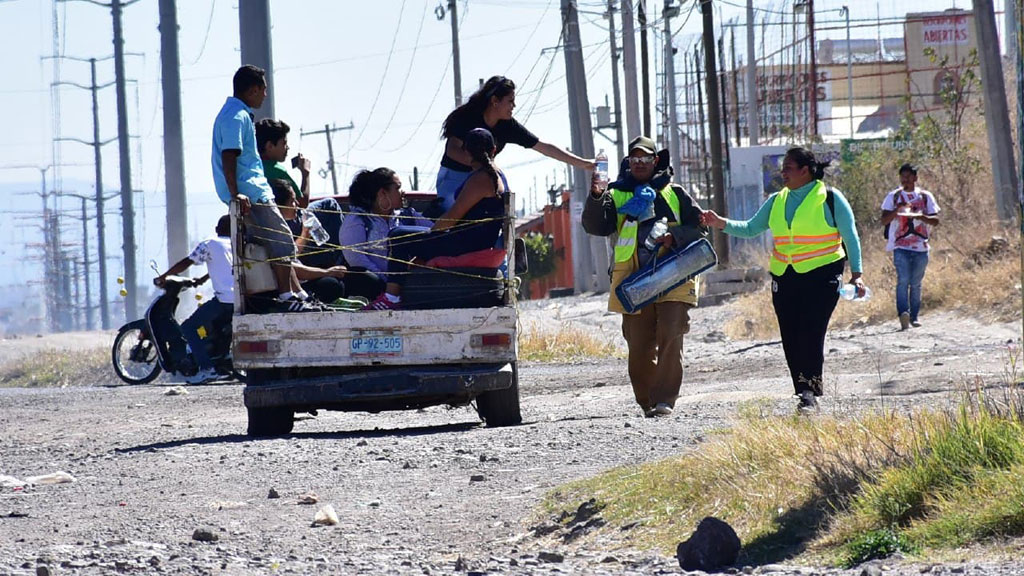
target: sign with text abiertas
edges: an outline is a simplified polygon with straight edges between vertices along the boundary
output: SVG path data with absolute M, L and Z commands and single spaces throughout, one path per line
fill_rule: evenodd
M 929 17 L 922 20 L 922 45 L 927 46 L 965 45 L 969 43 L 970 34 L 968 17 L 964 14 L 954 15 Z

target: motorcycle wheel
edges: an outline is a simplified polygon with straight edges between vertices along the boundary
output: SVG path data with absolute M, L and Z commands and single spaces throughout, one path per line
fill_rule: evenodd
M 162 371 L 159 361 L 155 342 L 153 341 L 143 320 L 138 320 L 124 325 L 119 331 L 115 338 L 112 350 L 112 361 L 115 372 L 120 379 L 129 384 L 145 384 L 154 380 Z

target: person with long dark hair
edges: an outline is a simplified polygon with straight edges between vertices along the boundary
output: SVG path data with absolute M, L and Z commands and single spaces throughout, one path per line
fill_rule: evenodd
M 386 310 L 399 308 L 401 300 L 401 281 L 413 260 L 426 261 L 438 256 L 455 256 L 495 247 L 499 243 L 506 214 L 506 197 L 508 186 L 504 175 L 495 165 L 496 144 L 493 135 L 486 129 L 476 128 L 465 133 L 462 144 L 474 172 L 455 193 L 453 205 L 429 228 L 413 226 L 400 226 L 391 231 L 386 290 L 367 309 Z
M 798 401 L 798 411 L 817 408 L 817 398 L 823 394 L 824 343 L 829 321 L 838 301 L 846 258 L 850 263 L 850 282 L 856 286 L 858 296 L 863 296 L 866 289 L 862 275 L 861 247 L 852 209 L 844 195 L 823 182 L 825 168 L 829 162 L 819 162 L 810 150 L 798 146 L 787 150 L 781 171 L 784 187 L 766 200 L 749 221 L 727 220 L 709 209 L 701 214 L 703 225 L 723 230 L 727 234 L 747 238 L 771 231 L 774 243 L 770 258 L 770 269 L 772 280 L 772 301 L 778 322 L 785 355 Z
M 467 133 L 474 129 L 481 128 L 488 130 L 492 135 L 495 143 L 495 155 L 501 152 L 508 142 L 531 149 L 551 158 L 584 170 L 595 170 L 594 161 L 579 157 L 557 146 L 542 141 L 511 116 L 516 106 L 515 93 L 516 87 L 513 81 L 503 76 L 495 76 L 490 78 L 464 103 L 451 112 L 443 123 L 442 135 L 447 141 L 436 183 L 440 212 L 449 209 L 453 204 L 456 190 L 474 173 L 470 157 L 462 144 Z

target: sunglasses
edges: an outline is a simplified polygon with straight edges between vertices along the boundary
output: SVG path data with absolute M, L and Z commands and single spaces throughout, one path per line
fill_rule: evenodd
M 649 165 L 655 163 L 656 157 L 652 155 L 637 157 L 629 157 L 627 162 L 631 165 Z

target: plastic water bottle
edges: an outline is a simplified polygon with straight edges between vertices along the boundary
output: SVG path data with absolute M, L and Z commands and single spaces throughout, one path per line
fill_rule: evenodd
M 658 244 L 657 240 L 667 233 L 668 229 L 667 217 L 663 217 L 653 225 L 649 234 L 644 244 L 647 249 L 653 252 L 657 248 Z
M 328 241 L 330 237 L 328 232 L 323 227 L 319 220 L 313 212 L 309 210 L 304 212 L 303 225 L 310 231 L 310 235 L 317 246 L 322 245 Z
M 597 181 L 604 185 L 608 183 L 609 174 L 608 169 L 608 159 L 607 155 L 603 149 L 600 149 L 595 159 L 596 167 L 595 175 Z
M 869 300 L 871 296 L 871 291 L 869 287 L 864 286 L 865 294 L 861 297 L 857 297 L 857 287 L 852 284 L 844 284 L 838 289 L 841 299 L 863 302 Z

